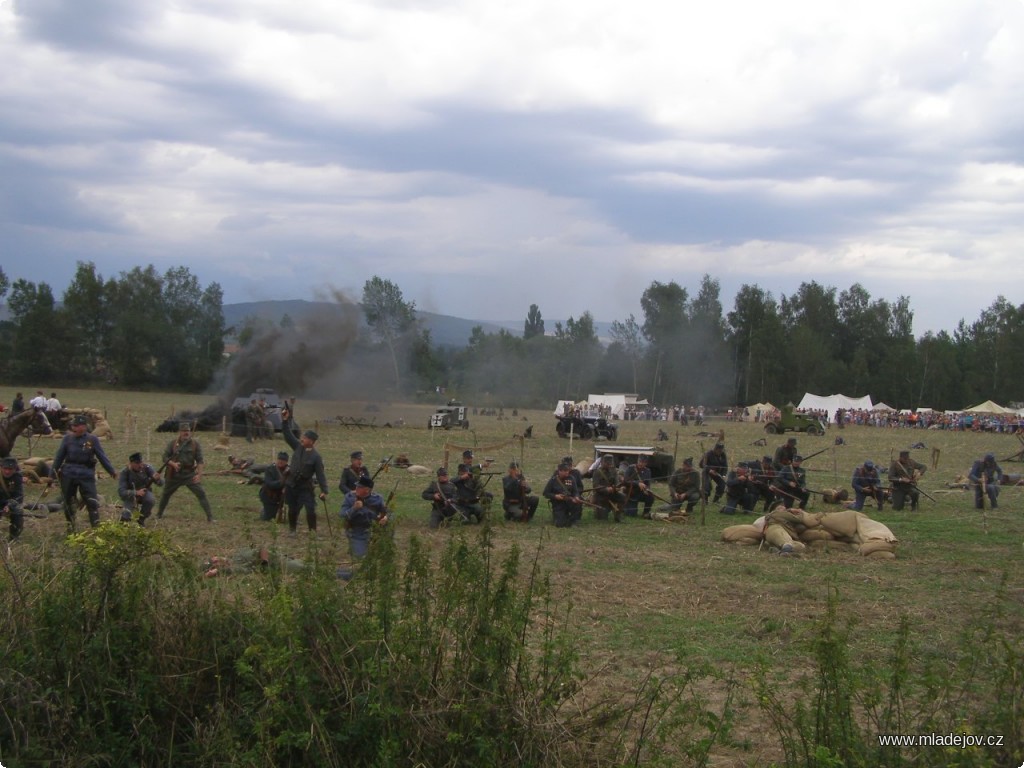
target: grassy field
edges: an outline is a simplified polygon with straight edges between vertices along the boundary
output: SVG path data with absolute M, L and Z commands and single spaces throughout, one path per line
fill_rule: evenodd
M 896 639 L 901 619 L 908 620 L 913 641 L 931 649 L 960 643 L 1001 592 L 1009 609 L 999 618 L 1016 638 L 1024 637 L 1024 487 L 1003 488 L 999 509 L 977 512 L 970 493 L 946 487 L 988 450 L 1003 459 L 1021 448 L 1016 436 L 852 427 L 821 437 L 798 436 L 801 453 L 828 448 L 806 464 L 811 488 L 848 487 L 852 469 L 870 457 L 885 467 L 896 451 L 924 442 L 912 455 L 930 467 L 920 486 L 936 500 L 922 499 L 918 513 L 886 511 L 877 515 L 900 539 L 896 561 L 876 561 L 845 551 L 811 551 L 800 557 L 778 557 L 758 549 L 720 543 L 720 529 L 745 519 L 720 515 L 710 505 L 703 526 L 699 518 L 683 523 L 629 519 L 619 525 L 586 517 L 575 529 L 554 529 L 544 501 L 532 525 L 503 523 L 497 506 L 495 542 L 498 550 L 516 545 L 528 553 L 539 550 L 542 565 L 574 607 L 579 646 L 594 689 L 630 689 L 653 669 L 691 664 L 738 672 L 766 664 L 785 680 L 801 673 L 800 645 L 826 610 L 830 591 L 837 597 L 840 616 L 855 623 L 848 651 L 860 659 L 886 656 Z M 379 458 L 401 453 L 432 470 L 446 461 L 453 466 L 464 446 L 497 459 L 492 469 L 504 472 L 510 458 L 522 459 L 527 477 L 539 493 L 560 457 L 570 453 L 569 442 L 555 435 L 555 419 L 548 411 L 520 411 L 516 417 L 472 416 L 470 431 L 432 432 L 426 428 L 430 405 L 298 400 L 297 419 L 302 427 L 317 427 L 328 473 L 330 523 L 321 516 L 318 536 L 286 537 L 284 525 L 260 522 L 257 489 L 226 473 L 229 454 L 268 462 L 285 446 L 282 438 L 254 443 L 199 432 L 207 460 L 206 487 L 218 521 L 208 526 L 192 495 L 179 491 L 158 527 L 200 561 L 250 545 L 271 545 L 291 556 L 304 558 L 311 547 L 343 566 L 351 563 L 337 512 L 342 498 L 336 487 L 351 450 L 362 449 L 372 472 Z M 104 445 L 118 469 L 138 449 L 156 466 L 170 435 L 154 432 L 155 426 L 178 410 L 209 406 L 209 396 L 64 390 L 57 393 L 66 407 L 91 406 L 105 411 L 116 436 Z M 764 434 L 759 425 L 712 421 L 703 428 L 644 422 L 621 423 L 619 443 L 652 446 L 659 427 L 669 432 L 662 450 L 695 458 L 716 439 L 698 433 L 722 429 L 731 463 L 772 452 L 785 438 L 771 435 L 765 448 L 754 444 Z M 378 489 L 385 497 L 397 485 L 395 529 L 399 546 L 415 534 L 436 554 L 456 531 L 428 531 L 428 505 L 418 496 L 431 480 L 393 468 L 378 477 Z M 760 741 L 765 732 L 748 691 L 735 702 L 741 713 L 732 744 L 712 761 L 717 765 L 766 764 L 779 755 Z M 58 545 L 66 530 L 62 514 L 53 512 L 44 519 L 28 518 L 22 543 L 13 551 L 14 562 Z M 52 457 L 58 444 L 55 438 L 19 439 L 13 454 Z M 107 502 L 103 517 L 117 519 L 115 482 L 103 478 L 98 485 Z M 337 417 L 361 418 L 383 426 L 360 428 L 341 426 Z M 570 451 L 578 459 L 592 457 L 593 444 L 576 440 Z M 26 500 L 35 501 L 42 489 L 26 486 Z M 1002 462 L 1005 473 L 1021 472 L 1021 464 Z M 814 496 L 811 509 L 834 511 Z M 515 440 L 529 424 L 534 438 Z M 500 499 L 500 476 L 488 486 Z M 933 449 L 939 449 L 937 467 L 931 468 Z M 664 484 L 653 489 L 667 496 Z

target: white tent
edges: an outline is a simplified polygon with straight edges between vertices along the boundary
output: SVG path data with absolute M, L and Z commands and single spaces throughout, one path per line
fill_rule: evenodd
M 588 394 L 588 403 L 592 405 L 607 406 L 611 408 L 611 414 L 616 418 L 623 419 L 625 414 L 626 400 L 626 395 L 622 394 L 606 394 L 602 395 L 592 394 Z
M 873 411 L 883 411 L 890 412 L 896 410 L 883 402 L 879 402 L 870 409 Z
M 998 414 L 1016 413 L 1013 410 L 1002 407 L 990 400 L 989 400 L 970 408 L 964 409 L 964 412 L 969 413 Z
M 823 410 L 827 411 L 829 422 L 834 421 L 835 413 L 838 409 L 870 410 L 872 406 L 870 395 L 858 398 L 854 398 L 840 394 L 834 394 L 827 396 L 822 396 L 806 393 L 797 407 L 798 410 Z
M 744 420 L 757 421 L 759 413 L 762 421 L 766 419 L 768 415 L 777 410 L 775 406 L 769 402 L 762 402 L 749 405 L 745 409 L 748 415 L 744 416 Z

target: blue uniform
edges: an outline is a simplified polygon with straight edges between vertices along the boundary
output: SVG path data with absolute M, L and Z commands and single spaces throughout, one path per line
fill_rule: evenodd
M 356 491 L 351 491 L 346 494 L 339 514 L 345 523 L 346 535 L 349 539 L 351 551 L 354 557 L 362 557 L 367 554 L 373 525 L 380 519 L 388 515 L 389 511 L 382 496 L 372 490 L 367 496 L 360 500 Z
M 131 465 L 124 468 L 118 476 L 118 493 L 124 504 L 122 516 L 123 521 L 130 521 L 132 513 L 138 505 L 140 512 L 138 521 L 139 525 L 145 525 L 145 521 L 150 515 L 156 503 L 156 498 L 151 489 L 152 484 L 163 485 L 163 479 L 157 477 L 154 469 L 151 465 L 142 463 L 138 471 L 132 469 Z
M 87 431 L 77 436 L 73 431 L 65 434 L 55 456 L 52 469 L 60 479 L 66 518 L 69 523 L 74 524 L 75 510 L 73 504 L 76 494 L 81 496 L 87 509 L 91 526 L 96 526 L 99 522 L 99 506 L 95 475 L 95 468 L 98 461 L 113 479 L 118 474 L 103 449 L 99 438 Z

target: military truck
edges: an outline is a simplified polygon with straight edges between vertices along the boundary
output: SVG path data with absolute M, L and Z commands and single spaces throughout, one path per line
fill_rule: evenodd
M 823 435 L 826 430 L 826 425 L 823 420 L 813 415 L 796 412 L 789 406 L 783 408 L 775 419 L 767 422 L 764 427 L 766 434 L 777 434 L 789 431 L 803 432 L 809 435 Z
M 446 405 L 437 407 L 434 414 L 432 414 L 428 422 L 428 429 L 443 429 L 448 430 L 457 427 L 463 429 L 469 429 L 469 422 L 466 412 L 466 407 L 459 402 L 454 400 L 449 400 Z

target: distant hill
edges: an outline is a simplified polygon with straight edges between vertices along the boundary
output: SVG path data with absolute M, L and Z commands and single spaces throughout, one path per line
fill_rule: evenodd
M 278 324 L 286 315 L 297 322 L 316 310 L 327 310 L 337 306 L 331 302 L 317 302 L 302 300 L 275 300 L 269 301 L 236 303 L 222 305 L 226 325 L 240 327 L 246 318 L 252 317 Z M 518 322 L 518 330 L 514 325 L 510 325 L 458 318 L 429 312 L 417 311 L 417 317 L 430 332 L 432 341 L 436 346 L 463 347 L 468 343 L 473 327 L 480 326 L 485 333 L 496 333 L 503 328 L 518 335 L 522 333 L 523 321 Z M 365 325 L 361 315 L 360 322 Z

